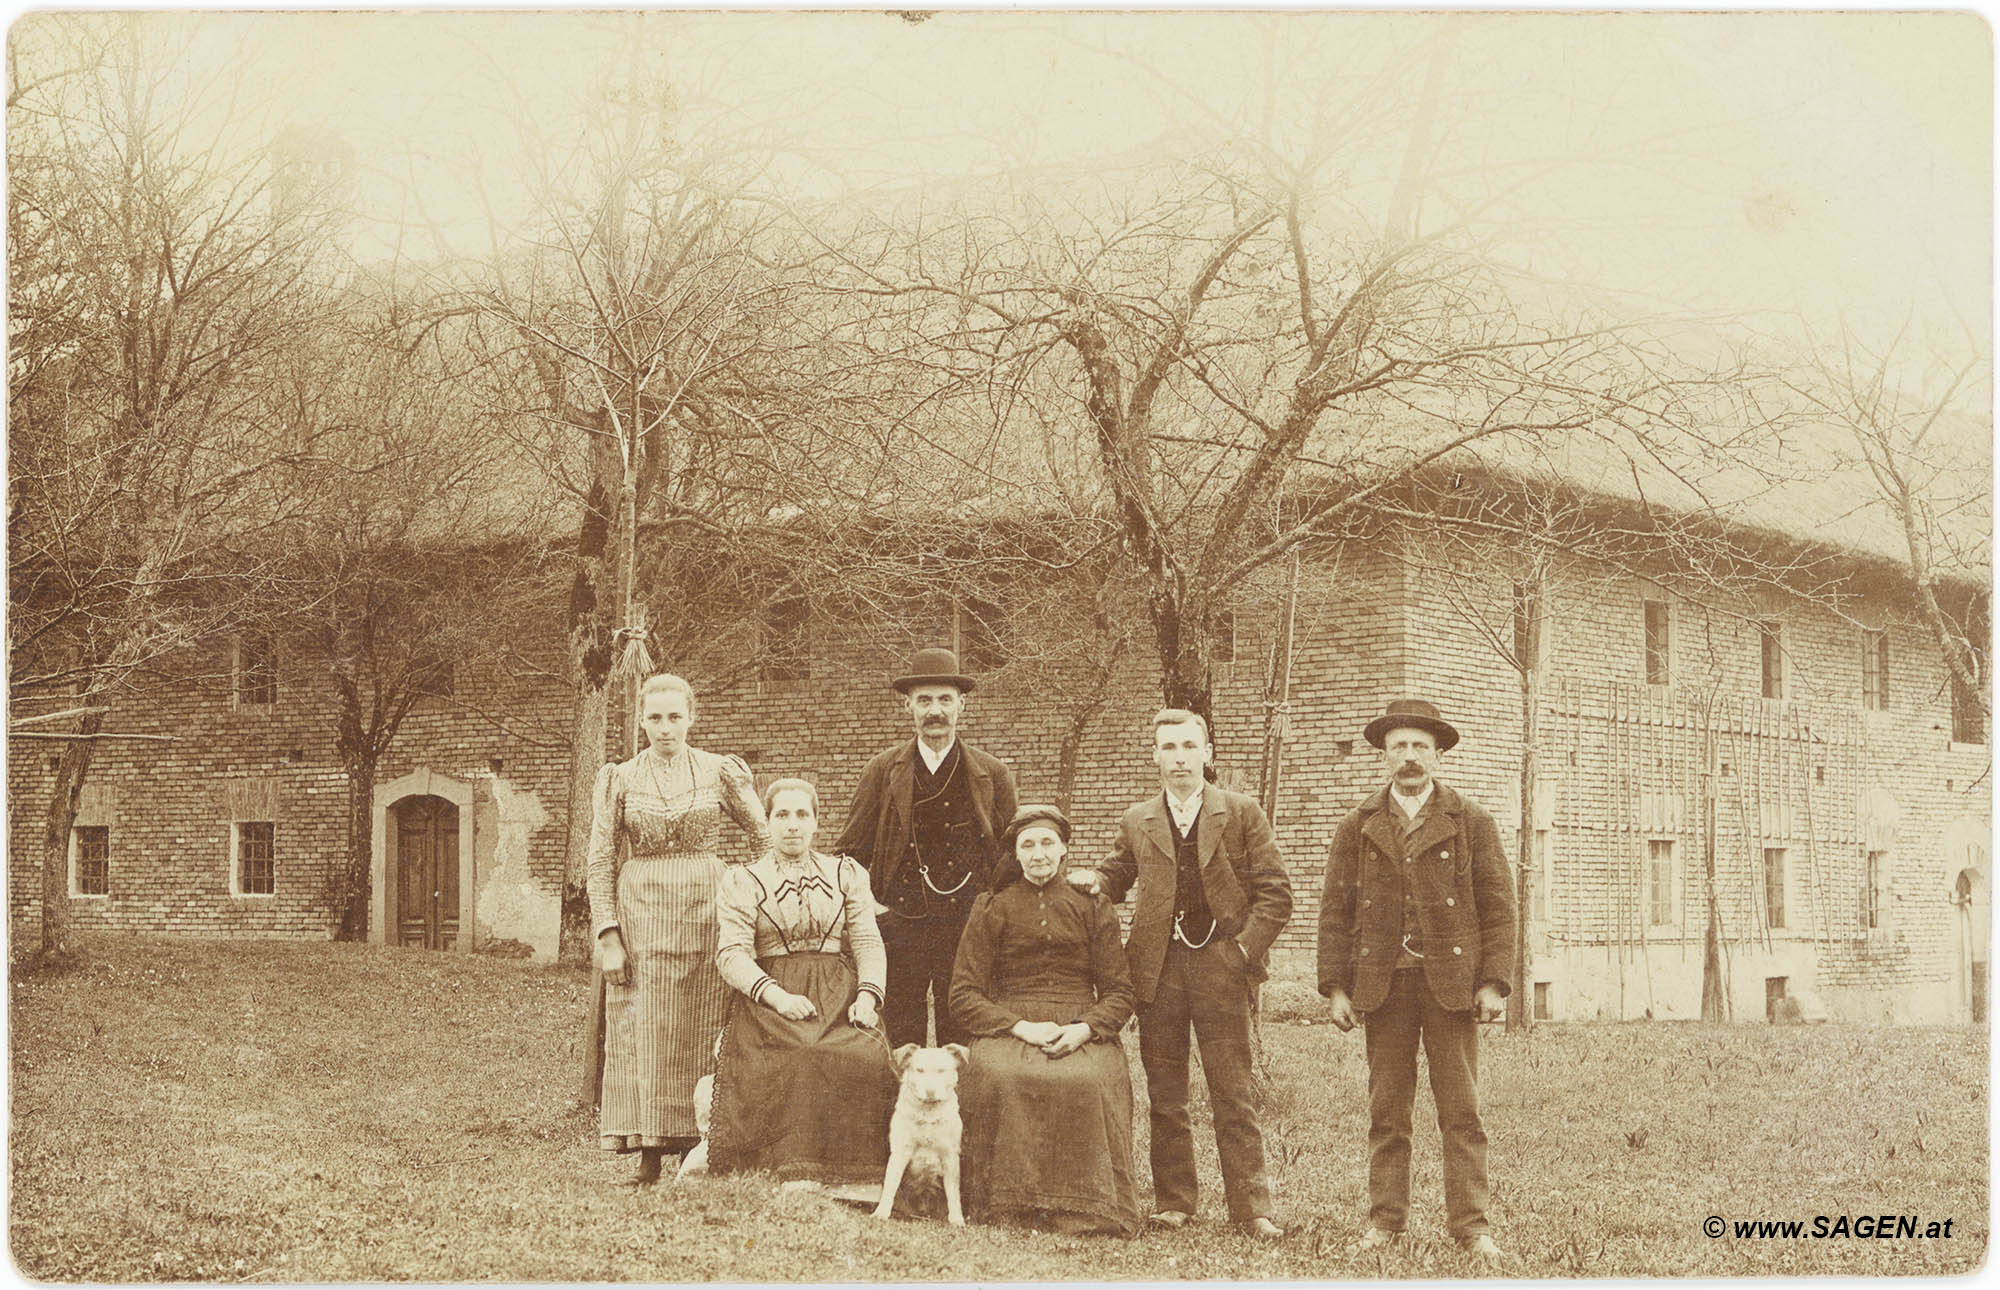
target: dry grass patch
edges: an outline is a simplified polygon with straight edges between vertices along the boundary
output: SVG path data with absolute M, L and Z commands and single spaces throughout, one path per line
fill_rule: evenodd
M 781 1196 L 770 1178 L 735 1178 L 635 1193 L 613 1185 L 631 1166 L 594 1148 L 594 1117 L 573 1105 L 587 979 L 572 971 L 474 957 L 325 944 L 102 939 L 79 970 L 12 983 L 12 1253 L 22 1274 L 44 1280 L 619 1280 L 680 1281 L 1274 1279 L 1462 1276 L 1475 1272 L 1442 1237 L 1436 1132 L 1420 1094 L 1412 1236 L 1394 1254 L 1358 1260 L 1344 1252 L 1364 1223 L 1365 1070 L 1359 1037 L 1300 1022 L 1266 1026 L 1267 1125 L 1286 1243 L 1265 1249 L 1223 1227 L 1212 1136 L 1198 1124 L 1206 1220 L 1194 1229 L 1125 1242 L 873 1220 L 814 1194 Z M 1986 1034 L 1966 1029 L 1546 1026 L 1523 1038 L 1490 1033 L 1482 1049 L 1482 1093 L 1492 1145 L 1495 1229 L 1521 1276 L 1956 1274 L 1981 1263 L 1987 1243 Z M 1710 1240 L 1699 1231 L 1703 1217 L 1781 1218 L 1906 1212 L 1955 1220 L 1953 1240 Z

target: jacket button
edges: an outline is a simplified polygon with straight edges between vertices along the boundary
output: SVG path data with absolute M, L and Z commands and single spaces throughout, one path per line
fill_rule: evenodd
M 1369 951 L 1368 947 L 1364 946 L 1360 948 L 1359 954 L 1364 957 L 1368 955 Z
M 1455 956 L 1463 954 L 1460 946 L 1454 946 L 1452 951 Z
M 1450 859 L 1450 852 L 1447 850 L 1440 850 L 1439 855 L 1439 859 Z
M 1362 906 L 1364 909 L 1372 907 L 1372 899 L 1364 898 L 1362 902 Z
M 1448 907 L 1455 906 L 1455 898 L 1447 897 L 1446 904 Z

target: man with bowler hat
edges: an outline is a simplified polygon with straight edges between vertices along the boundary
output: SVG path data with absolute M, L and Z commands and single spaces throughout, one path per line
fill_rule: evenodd
M 837 848 L 867 868 L 876 901 L 887 909 L 878 918 L 888 962 L 883 1024 L 890 1045 L 929 1043 L 926 992 L 934 1000 L 938 1045 L 970 1042 L 965 1030 L 950 1017 L 949 994 L 958 942 L 974 898 L 987 889 L 999 833 L 1016 812 L 1014 777 L 1002 762 L 957 738 L 957 727 L 976 680 L 960 672 L 956 654 L 946 648 L 918 650 L 906 674 L 891 681 L 914 722 L 915 738 L 880 752 L 864 768 Z
M 1409 1208 L 1411 1135 L 1418 1045 L 1424 1046 L 1440 1132 L 1448 1233 L 1468 1252 L 1487 1263 L 1502 1258 L 1488 1225 L 1487 1141 L 1478 1112 L 1475 1084 L 1478 1022 L 1499 1019 L 1516 955 L 1513 886 L 1498 829 L 1490 813 L 1436 778 L 1440 756 L 1458 743 L 1459 733 L 1428 700 L 1396 698 L 1363 730 L 1368 743 L 1382 751 L 1389 779 L 1340 824 L 1331 845 L 1319 920 L 1318 988 L 1331 1002 L 1331 1021 L 1344 1032 L 1363 1022 L 1369 1074 L 1369 1227 L 1356 1250 L 1382 1250 L 1401 1238 Z

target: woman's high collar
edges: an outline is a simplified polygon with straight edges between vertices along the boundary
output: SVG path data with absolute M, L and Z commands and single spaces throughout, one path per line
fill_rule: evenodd
M 781 872 L 793 873 L 802 871 L 810 867 L 816 869 L 821 868 L 822 854 L 810 847 L 795 859 L 786 857 L 774 846 L 766 849 L 761 860 Z

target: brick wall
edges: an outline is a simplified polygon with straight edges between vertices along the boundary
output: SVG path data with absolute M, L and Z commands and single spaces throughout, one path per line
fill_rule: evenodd
M 1705 856 L 1712 840 L 1732 999 L 1739 1016 L 1761 1016 L 1765 977 L 1783 976 L 1846 1015 L 1937 1019 L 1962 1012 L 1963 916 L 1950 900 L 1949 831 L 1984 828 L 1986 749 L 1950 746 L 1948 687 L 1926 635 L 1887 599 L 1857 594 L 1840 615 L 1784 603 L 1671 597 L 1670 685 L 1646 684 L 1641 603 L 1664 593 L 1629 575 L 1571 562 L 1551 575 L 1539 738 L 1547 916 L 1533 931 L 1534 966 L 1557 1016 L 1696 1016 L 1706 912 Z M 104 744 L 82 822 L 112 825 L 112 895 L 77 901 L 78 924 L 131 931 L 290 936 L 326 935 L 325 872 L 345 847 L 344 780 L 333 752 L 329 697 L 289 658 L 271 710 L 238 711 L 224 683 L 118 704 L 110 728 L 179 734 L 175 744 Z M 1389 696 L 1432 696 L 1464 733 L 1442 773 L 1493 811 L 1514 853 L 1522 743 L 1521 681 L 1494 642 L 1512 642 L 1509 552 L 1497 549 L 1452 566 L 1379 547 L 1316 552 L 1301 571 L 1276 824 L 1297 910 L 1273 954 L 1277 973 L 1311 980 L 1326 846 L 1339 820 L 1382 781 L 1381 761 L 1360 732 Z M 746 757 L 761 780 L 803 774 L 822 789 L 822 844 L 839 836 L 864 761 L 912 732 L 889 682 L 919 645 L 950 641 L 950 617 L 814 625 L 808 678 L 757 680 L 752 605 L 717 606 L 700 650 L 657 664 L 686 672 L 699 693 L 694 743 Z M 380 768 L 383 783 L 419 767 L 536 796 L 543 808 L 525 841 L 532 882 L 558 893 L 563 865 L 569 703 L 553 669 L 460 675 L 457 699 L 414 712 Z M 1160 683 L 1142 632 L 1082 735 L 1071 804 L 1078 861 L 1101 859 L 1124 808 L 1159 789 L 1148 753 Z M 1077 685 L 1036 661 L 990 666 L 964 717 L 963 736 L 1012 766 L 1024 801 L 1053 798 Z M 1220 779 L 1253 795 L 1259 789 L 1267 672 L 1289 577 L 1271 568 L 1236 599 L 1234 658 L 1216 669 L 1215 731 Z M 37 913 L 36 840 L 51 783 L 45 745 L 18 749 L 10 764 L 9 914 L 30 923 Z M 275 897 L 231 896 L 227 879 L 231 802 L 274 801 L 280 853 Z M 1890 711 L 1861 711 L 1861 623 L 1890 632 Z M 1782 621 L 1789 698 L 1762 700 L 1757 620 Z M 1887 853 L 1886 927 L 1864 931 L 1858 913 L 1867 850 Z M 1762 852 L 1786 850 L 1785 927 L 1769 927 Z M 1649 842 L 1672 844 L 1663 919 L 1655 919 Z M 613 714 L 612 751 L 629 747 L 630 723 Z
M 72 899 L 73 918 L 79 928 L 155 934 L 313 938 L 330 936 L 333 916 L 327 894 L 328 874 L 347 848 L 346 777 L 335 749 L 333 693 L 304 659 L 279 647 L 277 701 L 268 707 L 241 708 L 232 693 L 227 649 L 181 660 L 180 682 L 113 699 L 106 730 L 174 736 L 172 742 L 102 741 L 91 766 L 78 823 L 110 828 L 110 894 Z M 456 685 L 465 703 L 423 699 L 378 765 L 377 783 L 386 783 L 419 766 L 476 782 L 500 775 L 553 805 L 559 823 L 567 764 L 568 704 L 548 676 L 462 669 Z M 52 790 L 55 743 L 16 746 L 8 765 L 9 833 L 8 910 L 18 932 L 30 934 L 40 918 L 39 838 Z M 230 831 L 235 819 L 255 817 L 274 823 L 276 891 L 267 897 L 231 894 Z M 563 839 L 560 827 L 539 829 L 529 841 L 533 877 L 555 889 L 563 868 Z
M 1738 1017 L 1762 1017 L 1766 978 L 1785 977 L 1789 993 L 1819 997 L 1832 1012 L 1870 1019 L 1941 1020 L 1962 1009 L 1959 916 L 1950 902 L 1944 836 L 1956 820 L 1987 818 L 1986 749 L 1951 746 L 1949 697 L 1937 651 L 1891 596 L 1856 589 L 1839 613 L 1773 598 L 1674 597 L 1632 576 L 1572 562 L 1556 569 L 1549 592 L 1547 661 L 1540 720 L 1540 823 L 1547 832 L 1548 916 L 1530 942 L 1556 1016 L 1698 1016 L 1707 908 L 1706 856 L 1712 844 L 1727 989 Z M 1511 851 L 1517 851 L 1522 708 L 1518 675 L 1473 625 L 1483 620 L 1511 639 L 1511 590 L 1504 551 L 1484 561 L 1413 577 L 1411 690 L 1442 696 L 1466 735 L 1444 772 L 1496 811 Z M 1889 711 L 1862 711 L 1863 626 L 1887 630 L 1890 644 Z M 1650 686 L 1645 675 L 1643 600 L 1670 602 L 1670 685 Z M 1763 699 L 1759 621 L 1781 622 L 1787 697 Z M 1867 851 L 1885 851 L 1888 927 L 1860 927 Z M 1784 850 L 1783 927 L 1772 927 L 1763 874 L 1765 849 Z M 1656 903 L 1650 843 L 1671 844 L 1667 899 Z

